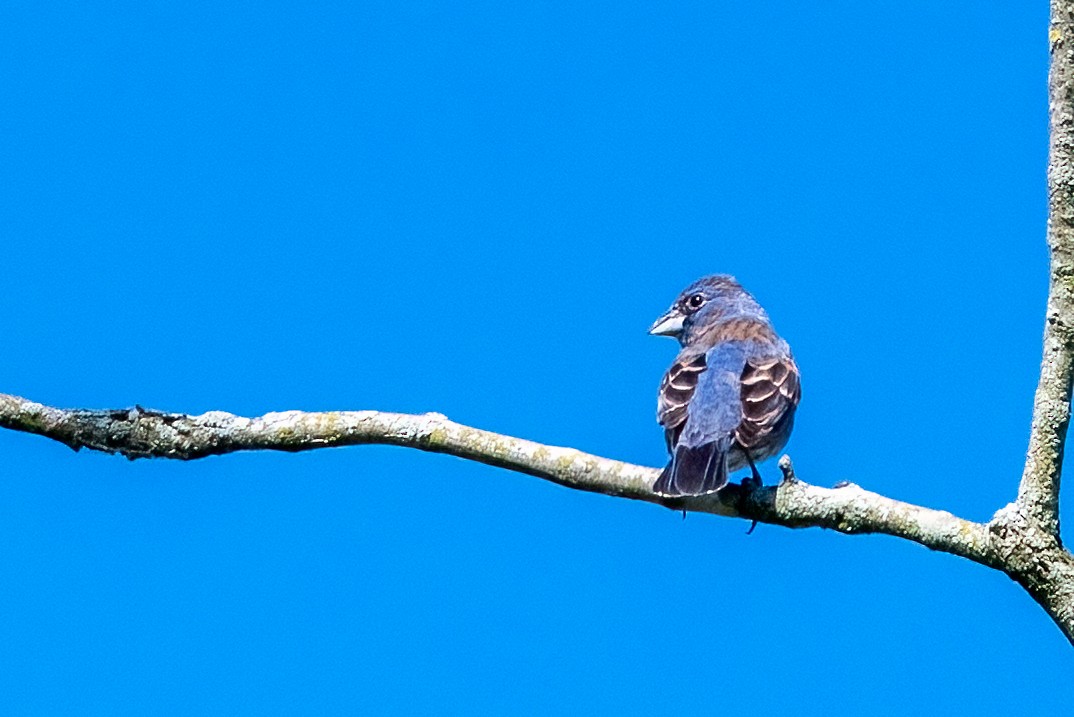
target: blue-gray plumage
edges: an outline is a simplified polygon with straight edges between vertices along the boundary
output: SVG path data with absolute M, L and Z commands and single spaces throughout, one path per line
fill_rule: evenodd
M 776 455 L 788 441 L 800 395 L 799 374 L 788 344 L 776 334 L 763 308 L 729 275 L 715 275 L 699 279 L 682 293 L 668 312 L 654 323 L 649 333 L 676 337 L 683 347 L 660 385 L 658 400 L 658 422 L 663 426 L 671 460 L 654 485 L 654 492 L 668 496 L 702 495 L 716 492 L 728 483 L 730 472 L 749 466 L 755 482 L 761 481 L 755 464 Z

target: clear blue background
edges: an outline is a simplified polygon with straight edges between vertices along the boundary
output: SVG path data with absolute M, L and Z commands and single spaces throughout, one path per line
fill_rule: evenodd
M 439 411 L 460 422 L 647 465 L 665 460 L 654 416 L 656 386 L 677 347 L 644 332 L 686 283 L 707 272 L 733 272 L 760 299 L 796 350 L 805 392 L 790 450 L 802 478 L 824 485 L 845 481 L 981 521 L 1013 498 L 1025 450 L 1046 296 L 1047 3 L 916 2 L 744 3 L 5 3 L 0 12 L 0 234 L 3 250 L 3 390 L 62 407 L 146 406 L 183 412 L 348 409 Z M 1074 695 L 1072 650 L 1041 610 L 1005 576 L 904 541 L 762 526 L 748 538 L 744 521 L 676 514 L 654 506 L 583 493 L 454 458 L 389 447 L 233 455 L 186 464 L 77 453 L 35 436 L 0 432 L 0 692 L 10 714 L 662 713 L 801 714 L 923 712 L 1068 714 Z

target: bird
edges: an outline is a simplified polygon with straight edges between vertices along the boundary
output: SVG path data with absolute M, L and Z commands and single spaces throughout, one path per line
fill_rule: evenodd
M 790 436 L 801 394 L 799 371 L 787 342 L 778 335 L 761 305 L 731 275 L 715 274 L 697 280 L 681 293 L 668 311 L 651 325 L 649 334 L 675 337 L 682 348 L 660 383 L 656 419 L 663 428 L 670 461 L 655 482 L 652 491 L 664 497 L 700 496 L 715 493 L 728 484 L 730 474 L 749 465 L 752 475 L 748 482 L 758 487 L 763 484 L 757 464 L 780 453 Z

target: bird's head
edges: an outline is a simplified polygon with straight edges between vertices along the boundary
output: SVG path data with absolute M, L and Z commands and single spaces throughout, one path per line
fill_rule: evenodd
M 744 290 L 734 277 L 727 275 L 711 275 L 698 280 L 685 289 L 672 305 L 670 309 L 650 327 L 649 333 L 653 335 L 664 335 L 674 337 L 684 346 L 689 343 L 698 330 L 726 318 L 750 315 L 765 318 L 764 312 L 750 294 Z

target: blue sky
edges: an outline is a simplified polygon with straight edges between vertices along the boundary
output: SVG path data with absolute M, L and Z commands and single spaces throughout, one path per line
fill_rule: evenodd
M 665 461 L 654 392 L 677 347 L 644 332 L 683 286 L 704 273 L 732 272 L 760 299 L 793 347 L 803 374 L 803 400 L 789 450 L 803 480 L 829 485 L 841 480 L 981 521 L 1014 497 L 1027 437 L 1046 293 L 1047 3 L 809 3 L 8 3 L 0 11 L 0 219 L 5 261 L 3 391 L 66 407 L 147 406 L 180 412 L 351 409 L 435 411 L 480 427 L 653 466 Z M 1039 714 L 1066 714 L 1074 694 L 1070 647 L 1040 609 L 1004 575 L 898 540 L 748 525 L 578 492 L 458 459 L 384 447 L 227 456 L 186 464 L 82 454 L 32 436 L 0 432 L 0 688 L 13 714 L 695 713 L 968 712 L 1006 715 L 1032 701 Z

